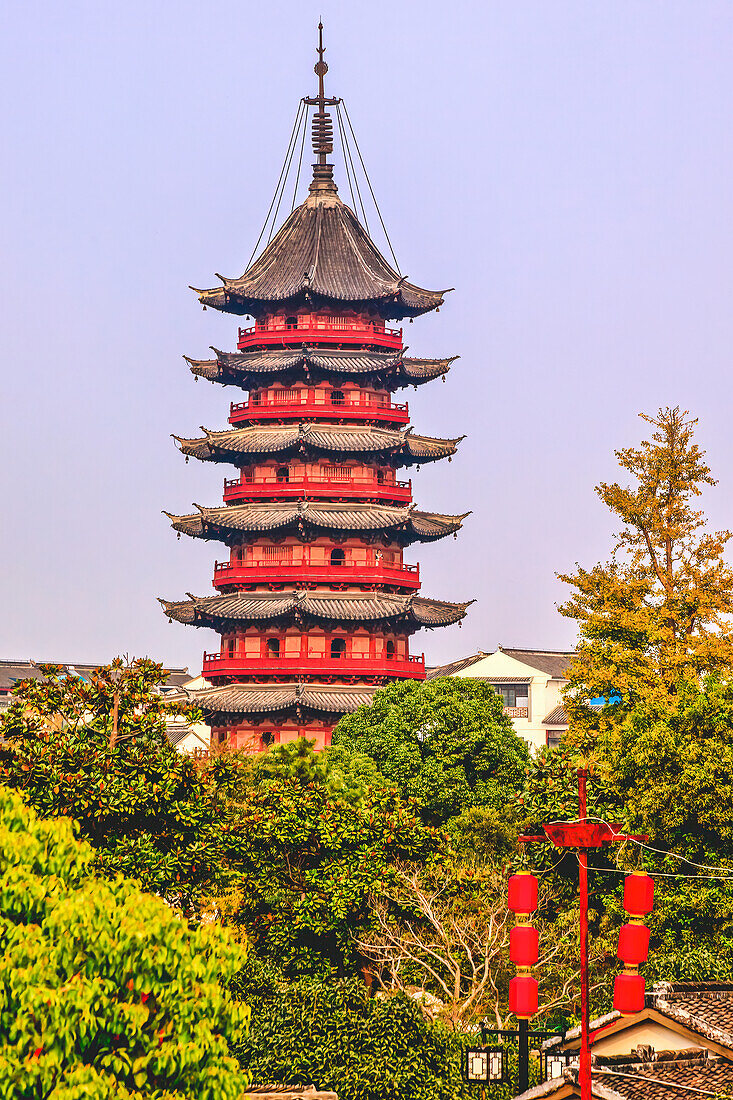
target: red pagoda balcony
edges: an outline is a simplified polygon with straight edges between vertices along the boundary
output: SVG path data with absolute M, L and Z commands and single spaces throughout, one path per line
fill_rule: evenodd
M 269 323 L 257 322 L 253 328 L 239 328 L 238 349 L 244 351 L 259 346 L 278 347 L 305 343 L 342 345 L 354 343 L 398 350 L 402 349 L 402 330 L 386 328 L 383 322 L 367 322 L 360 320 L 351 320 L 337 316 L 306 316 L 292 318 L 298 323 Z
M 405 425 L 409 423 L 409 408 L 407 403 L 401 404 L 389 401 L 375 402 L 373 395 L 361 394 L 357 402 L 342 398 L 317 404 L 310 396 L 307 390 L 286 389 L 267 393 L 261 400 L 250 400 L 238 403 L 231 402 L 229 422 L 233 425 L 254 420 L 264 421 L 292 418 L 309 418 L 324 419 L 337 418 L 341 420 L 373 421 Z
M 382 500 L 399 503 L 410 503 L 412 499 L 411 481 L 395 481 L 390 484 L 382 484 L 375 478 L 345 478 L 341 479 L 306 477 L 281 481 L 276 477 L 254 481 L 247 481 L 240 479 L 225 479 L 223 501 L 229 503 L 260 499 L 327 498 L 353 500 Z
M 281 678 L 302 676 L 367 679 L 389 677 L 421 680 L 425 678 L 425 656 L 392 657 L 351 654 L 339 658 L 306 656 L 292 657 L 254 657 L 232 656 L 220 653 L 204 653 L 202 673 L 205 678 L 213 680 L 220 677 L 237 678 L 260 678 L 264 676 Z
M 418 590 L 420 586 L 419 565 L 404 564 L 400 566 L 356 564 L 332 565 L 293 564 L 291 560 L 284 564 L 269 561 L 258 564 L 250 564 L 235 562 L 216 562 L 213 585 L 218 589 L 241 585 L 282 584 L 324 584 L 349 587 L 356 585 L 385 585 Z

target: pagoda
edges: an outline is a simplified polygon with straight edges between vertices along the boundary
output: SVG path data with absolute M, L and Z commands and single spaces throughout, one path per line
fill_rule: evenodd
M 352 209 L 339 197 L 328 158 L 333 150 L 333 124 L 329 108 L 342 102 L 325 96 L 322 31 L 319 27 L 318 95 L 302 102 L 313 107 L 312 131 L 315 162 L 308 194 L 240 279 L 220 277 L 221 287 L 196 291 L 203 306 L 254 320 L 238 332 L 237 352 L 215 350 L 215 359 L 187 360 L 194 376 L 246 391 L 246 400 L 231 403 L 228 430 L 205 430 L 199 438 L 174 437 L 184 456 L 236 468 L 224 482 L 223 505 L 169 517 L 177 533 L 222 543 L 228 554 L 214 566 L 214 594 L 161 603 L 170 620 L 213 629 L 222 637 L 218 651 L 204 654 L 202 676 L 211 684 L 194 695 L 212 729 L 212 746 L 255 751 L 304 735 L 325 747 L 340 716 L 368 703 L 379 686 L 401 678 L 424 679 L 425 658 L 410 653 L 409 639 L 417 629 L 459 623 L 469 606 L 420 596 L 420 567 L 403 560 L 405 548 L 457 533 L 466 515 L 441 515 L 417 510 L 403 470 L 453 455 L 460 441 L 413 435 L 407 404 L 392 401 L 395 391 L 445 376 L 452 360 L 408 358 L 401 329 L 386 326 L 439 308 L 446 292 L 424 290 L 403 278 L 382 256 Z

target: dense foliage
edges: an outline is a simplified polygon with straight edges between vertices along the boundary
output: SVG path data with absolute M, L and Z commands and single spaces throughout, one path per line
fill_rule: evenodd
M 161 900 L 140 892 L 134 884 L 120 878 L 110 882 L 91 876 L 94 854 L 89 846 L 76 840 L 69 820 L 43 821 L 15 793 L 0 787 L 0 1026 L 0 1098 L 30 1100 L 50 1096 L 63 1100 L 123 1100 L 197 1096 L 201 1100 L 239 1100 L 246 1078 L 229 1053 L 229 1043 L 243 1041 L 249 1012 L 222 989 L 221 983 L 242 967 L 245 953 L 217 927 L 191 928 Z
M 571 738 L 578 745 L 592 743 L 593 732 L 615 718 L 607 714 L 615 701 L 623 709 L 642 704 L 664 706 L 673 699 L 681 682 L 696 683 L 702 674 L 733 669 L 733 571 L 723 557 L 731 532 L 707 530 L 703 513 L 694 506 L 704 488 L 716 484 L 702 452 L 692 438 L 696 423 L 677 408 L 660 409 L 656 417 L 642 416 L 653 427 L 652 437 L 637 446 L 615 452 L 620 465 L 632 478 L 631 487 L 601 483 L 595 491 L 622 525 L 610 561 L 560 577 L 575 590 L 560 612 L 578 621 L 580 633 L 577 658 L 571 670 L 567 704 L 573 723 Z M 607 702 L 602 713 L 587 707 L 594 699 Z
M 21 682 L 15 689 L 15 701 L 0 722 L 0 732 L 8 744 L 0 750 L 0 782 L 14 788 L 44 817 L 69 815 L 78 823 L 80 834 L 97 849 L 96 867 L 102 873 L 123 873 L 188 910 L 204 892 L 225 880 L 220 827 L 226 816 L 226 792 L 233 768 L 223 759 L 207 770 L 197 769 L 190 758 L 174 751 L 164 734 L 166 718 L 183 714 L 185 709 L 166 700 L 156 688 L 165 674 L 161 666 L 142 659 L 124 667 L 120 661 L 99 670 L 88 679 L 64 675 L 58 666 L 40 666 L 45 678 Z M 118 710 L 117 735 L 113 735 L 115 696 Z
M 242 924 L 263 956 L 276 958 L 294 973 L 326 965 L 341 973 L 356 964 L 352 939 L 369 918 L 371 892 L 382 889 L 392 877 L 396 863 L 426 862 L 438 851 L 441 839 L 419 821 L 394 793 L 381 787 L 349 801 L 332 792 L 327 782 L 271 777 L 254 785 L 243 800 L 236 805 L 235 820 L 225 833 L 228 858 L 239 877 L 235 893 L 221 903 L 229 918 Z
M 442 678 L 422 683 L 411 681 L 392 684 L 377 692 L 372 704 L 342 718 L 334 731 L 334 745 L 371 757 L 383 777 L 396 786 L 403 799 L 414 799 L 426 824 L 439 825 L 475 806 L 491 807 L 506 815 L 523 781 L 528 752 L 526 744 L 518 737 L 503 710 L 502 702 L 490 685 L 478 680 Z
M 337 1091 L 340 1100 L 430 1100 L 449 1100 L 463 1095 L 458 1045 L 446 1029 L 427 1020 L 417 1003 L 404 995 L 383 999 L 370 997 L 365 983 L 353 979 L 325 981 L 311 977 L 288 982 L 273 968 L 252 961 L 234 986 L 253 1008 L 251 1033 L 234 1049 L 253 1080 L 301 1084 L 313 1083 L 319 1088 Z

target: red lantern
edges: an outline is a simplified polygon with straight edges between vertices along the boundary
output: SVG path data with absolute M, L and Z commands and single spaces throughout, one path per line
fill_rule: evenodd
M 539 934 L 536 928 L 529 925 L 517 925 L 510 931 L 510 961 L 519 967 L 532 967 L 538 960 L 538 950 Z
M 615 978 L 613 1008 L 623 1015 L 633 1015 L 643 1010 L 645 1006 L 645 982 L 643 977 L 637 974 L 622 973 Z
M 646 961 L 649 949 L 650 931 L 644 924 L 626 924 L 620 929 L 617 956 L 624 964 L 635 967 Z
M 511 979 L 509 985 L 509 1010 L 519 1019 L 528 1019 L 536 1013 L 538 1008 L 538 983 L 536 979 L 525 976 L 518 976 Z
M 624 899 L 623 904 L 626 911 L 633 916 L 645 916 L 653 910 L 654 886 L 653 879 L 644 872 L 634 872 L 625 878 L 624 887 Z
M 538 901 L 538 881 L 530 872 L 519 872 L 508 879 L 508 909 L 516 913 L 531 913 L 536 910 Z

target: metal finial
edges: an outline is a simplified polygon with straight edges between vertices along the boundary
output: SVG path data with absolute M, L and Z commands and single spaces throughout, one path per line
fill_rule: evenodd
M 312 135 L 313 151 L 317 159 L 314 169 L 314 180 L 310 190 L 335 190 L 332 173 L 333 169 L 326 158 L 333 152 L 333 119 L 325 107 L 336 101 L 326 99 L 324 81 L 328 66 L 324 59 L 325 48 L 323 44 L 323 23 L 319 21 L 318 29 L 319 35 L 316 50 L 319 59 L 313 69 L 318 78 L 318 95 L 313 99 L 306 99 L 305 102 L 315 105 L 317 109 L 312 120 Z

